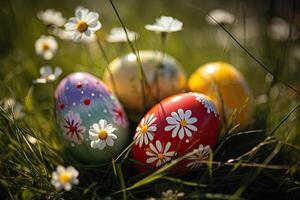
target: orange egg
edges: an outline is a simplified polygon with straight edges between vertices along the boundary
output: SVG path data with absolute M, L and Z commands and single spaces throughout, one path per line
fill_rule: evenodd
M 198 68 L 191 76 L 188 81 L 188 86 L 191 91 L 198 92 L 202 93 L 210 97 L 215 104 L 216 104 L 217 108 L 223 119 L 225 118 L 226 122 L 229 122 L 233 112 L 236 110 L 236 116 L 232 121 L 234 125 L 238 123 L 242 126 L 246 125 L 250 121 L 252 113 L 252 96 L 248 86 L 242 74 L 230 64 L 222 62 L 211 62 L 213 63 L 208 63 Z

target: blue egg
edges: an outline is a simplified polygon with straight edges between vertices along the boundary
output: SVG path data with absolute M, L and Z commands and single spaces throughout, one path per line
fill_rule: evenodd
M 63 146 L 66 151 L 79 161 L 89 164 L 100 164 L 110 160 L 122 152 L 129 140 L 128 121 L 125 113 L 120 103 L 102 82 L 102 81 L 90 74 L 82 72 L 78 72 L 69 75 L 60 82 L 55 92 L 55 103 L 57 123 L 59 130 L 59 136 Z

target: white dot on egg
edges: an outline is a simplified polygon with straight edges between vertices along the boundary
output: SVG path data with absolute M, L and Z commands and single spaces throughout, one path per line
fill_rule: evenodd
M 73 143 L 71 143 L 71 146 L 74 147 L 76 145 Z
M 188 143 L 189 143 L 189 140 L 187 138 L 185 142 Z
M 69 90 L 69 87 L 67 85 L 66 90 Z
M 88 113 L 88 117 L 91 117 L 91 113 Z
M 88 137 L 87 139 L 86 137 L 86 141 L 89 141 Z
M 74 103 L 71 105 L 76 106 L 76 102 L 72 102 Z
M 81 91 L 81 94 L 84 94 L 84 91 Z
M 91 93 L 91 96 L 95 96 L 95 93 Z
M 105 113 L 107 113 L 107 110 L 105 109 L 102 111 Z

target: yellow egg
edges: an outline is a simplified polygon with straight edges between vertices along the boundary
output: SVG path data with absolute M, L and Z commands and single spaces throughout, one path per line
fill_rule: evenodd
M 191 76 L 188 81 L 188 86 L 191 91 L 200 92 L 209 96 L 216 105 L 219 112 L 226 120 L 228 122 L 234 110 L 237 110 L 236 120 L 235 118 L 234 124 L 240 123 L 242 127 L 244 125 L 250 122 L 252 111 L 252 96 L 248 86 L 242 74 L 230 64 L 222 62 L 211 62 L 213 63 L 208 63 L 198 68 Z
M 139 67 L 136 56 L 132 53 L 130 53 L 124 56 L 117 58 L 110 63 L 109 67 L 116 87 L 114 92 L 127 110 L 133 113 L 140 113 L 144 111 L 145 107 L 150 107 L 160 100 L 177 93 L 181 91 L 185 88 L 186 80 L 185 74 L 181 66 L 174 58 L 167 54 L 163 54 L 157 51 L 140 51 L 139 54 L 143 69 L 148 85 L 145 86 L 145 91 L 146 102 L 144 102 L 143 97 L 142 85 L 139 74 Z M 113 90 L 113 85 L 108 71 L 105 71 L 103 79 L 106 84 Z

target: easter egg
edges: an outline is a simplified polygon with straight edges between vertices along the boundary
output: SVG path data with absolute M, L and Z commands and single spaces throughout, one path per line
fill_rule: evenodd
M 131 148 L 132 157 L 136 162 L 136 168 L 143 172 L 152 169 L 159 167 L 174 159 L 192 151 L 198 151 L 187 159 L 181 162 L 177 170 L 186 170 L 195 169 L 202 165 L 199 160 L 207 159 L 217 140 L 218 118 L 218 114 L 215 106 L 211 100 L 205 95 L 198 93 L 183 93 L 166 98 L 152 108 L 141 120 L 138 125 L 134 138 L 134 142 Z
M 62 80 L 57 87 L 55 94 L 56 118 L 59 129 L 59 137 L 63 147 L 71 155 L 80 162 L 90 164 L 99 164 L 111 160 L 111 158 L 119 154 L 127 144 L 129 136 L 128 133 L 128 121 L 121 105 L 115 97 L 110 92 L 106 86 L 98 79 L 94 76 L 87 73 L 80 72 L 69 75 Z
M 110 63 L 109 67 L 111 74 L 107 71 L 104 74 L 103 80 L 112 90 L 114 89 L 112 79 L 115 83 L 115 93 L 122 104 L 126 109 L 132 113 L 141 113 L 145 107 L 150 107 L 160 100 L 166 97 L 177 93 L 181 91 L 185 88 L 186 80 L 185 74 L 181 66 L 174 58 L 167 54 L 163 54 L 157 51 L 140 51 L 139 54 L 140 59 L 145 77 L 146 84 L 140 81 L 141 76 L 139 67 L 136 56 L 132 53 L 130 53 L 124 56 L 117 58 Z M 144 93 L 146 97 L 146 103 L 144 100 L 142 85 L 145 85 L 144 89 Z
M 190 91 L 202 93 L 210 97 L 217 107 L 217 108 L 223 120 L 225 116 L 226 121 L 228 122 L 232 115 L 235 109 L 236 111 L 236 115 L 232 122 L 234 124 L 240 124 L 241 126 L 245 125 L 250 121 L 252 112 L 252 96 L 248 86 L 245 79 L 241 73 L 231 65 L 227 63 L 221 62 L 213 62 L 204 65 L 198 68 L 191 76 L 188 81 L 188 86 Z

